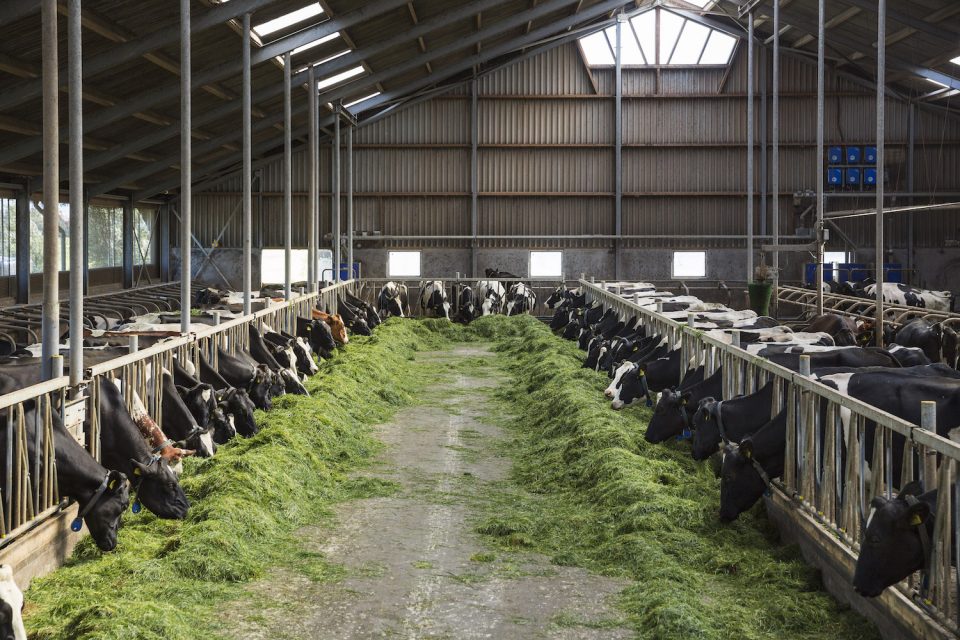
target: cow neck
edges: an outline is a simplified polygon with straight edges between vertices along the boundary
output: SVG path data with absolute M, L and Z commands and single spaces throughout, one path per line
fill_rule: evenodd
M 77 517 L 71 522 L 71 530 L 78 533 L 82 527 L 83 520 L 92 510 L 100 500 L 107 490 L 110 479 L 110 471 L 107 471 L 102 481 L 94 492 L 92 496 L 78 513 Z
M 722 406 L 725 400 L 718 400 L 713 404 L 709 410 L 710 415 L 712 416 L 717 426 L 721 438 L 724 443 L 733 444 L 739 444 L 730 440 L 723 423 L 722 414 Z
M 922 589 L 925 595 L 928 588 L 928 584 L 930 572 L 932 557 L 930 535 L 925 522 L 917 526 L 918 532 L 920 538 L 922 551 L 924 559 Z M 913 494 L 908 494 L 903 497 L 908 506 L 912 506 L 917 504 L 921 501 Z

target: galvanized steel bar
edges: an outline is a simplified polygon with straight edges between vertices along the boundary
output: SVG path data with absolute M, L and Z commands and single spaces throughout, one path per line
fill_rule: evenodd
M 347 227 L 347 250 L 348 280 L 354 279 L 353 264 L 354 266 L 353 241 L 353 136 L 354 126 L 351 124 L 348 128 L 346 134 L 346 203 L 347 219 L 346 223 Z
M 181 58 L 180 71 L 181 97 L 180 104 L 181 144 L 180 217 L 180 227 L 181 289 L 180 293 L 181 307 L 181 332 L 188 333 L 190 324 L 191 294 L 191 279 L 192 275 L 191 260 L 192 246 L 191 242 L 192 176 L 192 135 L 191 56 L 191 43 L 190 0 L 180 0 L 180 27 L 181 35 L 180 48 Z
M 617 15 L 615 43 L 615 94 L 614 98 L 615 124 L 614 172 L 615 188 L 615 234 L 618 238 L 614 242 L 614 275 L 618 280 L 621 276 L 621 243 L 618 236 L 622 235 L 622 201 L 623 195 L 622 162 L 623 129 L 622 108 L 623 87 L 622 74 L 622 27 L 626 18 L 622 13 Z
M 318 134 L 317 89 L 316 70 L 314 66 L 310 66 L 308 73 L 307 89 L 308 95 L 308 157 L 307 168 L 309 176 L 309 199 L 307 232 L 308 238 L 308 292 L 313 293 L 317 291 L 318 276 L 317 271 L 317 224 L 319 213 L 318 186 Z
M 817 130 L 816 134 L 817 154 L 816 169 L 817 173 L 816 186 L 816 219 L 815 232 L 817 240 L 816 274 L 817 308 L 817 315 L 823 315 L 823 288 L 824 276 L 823 272 L 824 250 L 824 211 L 825 207 L 824 190 L 824 113 L 825 77 L 825 0 L 818 0 L 818 49 L 817 72 Z
M 251 74 L 250 51 L 251 29 L 251 16 L 247 12 L 242 19 L 242 80 L 241 84 L 242 102 L 242 204 L 243 208 L 242 229 L 242 271 L 243 313 L 248 316 L 251 312 L 252 286 L 252 157 L 251 149 L 252 141 Z
M 475 76 L 470 83 L 471 108 L 470 112 L 471 142 L 470 170 L 471 200 L 470 218 L 471 230 L 471 274 L 473 278 L 479 277 L 477 261 L 478 210 L 479 184 L 478 150 L 479 138 L 478 101 L 478 83 Z
M 747 191 L 746 214 L 746 233 L 747 237 L 746 248 L 747 255 L 746 282 L 752 282 L 754 269 L 754 196 L 755 186 L 754 182 L 755 134 L 755 106 L 754 102 L 755 80 L 755 44 L 753 12 L 748 15 L 748 22 L 747 101 Z
M 69 0 L 67 22 L 68 36 L 70 168 L 70 233 L 71 239 L 70 256 L 69 363 L 70 384 L 74 386 L 78 385 L 82 378 L 83 346 L 83 271 L 85 238 L 82 212 L 84 207 L 83 175 L 82 60 L 81 0 Z M 126 267 L 126 233 L 124 239 L 124 267 Z
M 886 28 L 886 0 L 878 0 L 877 45 L 876 118 L 876 138 L 877 156 L 876 160 L 877 172 L 876 197 L 877 214 L 875 220 L 876 301 L 875 334 L 877 346 L 883 347 L 883 286 L 885 275 L 883 270 L 884 258 L 884 222 L 883 207 L 885 182 L 884 177 L 885 100 Z
M 908 201 L 912 206 L 915 202 L 912 196 L 914 189 L 915 155 L 916 129 L 916 106 L 912 101 L 908 106 L 908 138 L 907 161 L 907 190 L 910 195 Z M 914 266 L 914 219 L 912 215 L 907 219 L 907 230 L 908 234 L 907 243 L 907 267 L 908 273 L 912 273 Z
M 59 114 L 57 8 L 57 0 L 42 0 L 42 40 L 43 116 L 43 228 L 44 232 L 42 330 L 42 346 L 41 375 L 44 380 L 49 380 L 53 375 L 53 358 L 59 353 L 59 273 L 60 267 L 59 164 Z
M 284 291 L 285 300 L 290 300 L 292 296 L 291 271 L 292 245 L 292 156 L 291 73 L 291 53 L 287 51 L 284 55 L 283 67 L 284 71 L 284 143 L 283 166 L 284 218 Z
M 773 30 L 772 97 L 772 190 L 772 226 L 773 244 L 778 246 L 780 239 L 780 177 L 779 154 L 780 123 L 779 104 L 780 82 L 780 0 L 773 0 Z M 773 273 L 773 300 L 777 301 L 777 289 L 779 285 L 779 251 L 775 249 L 773 253 L 772 263 Z
M 331 232 L 333 267 L 332 279 L 336 283 L 340 281 L 341 258 L 340 225 L 340 211 L 341 187 L 340 164 L 340 127 L 341 121 L 340 104 L 336 108 L 333 129 L 333 137 L 331 143 Z

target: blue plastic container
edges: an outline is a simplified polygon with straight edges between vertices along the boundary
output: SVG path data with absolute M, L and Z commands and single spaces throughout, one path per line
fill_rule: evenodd
M 804 268 L 805 278 L 804 283 L 809 284 L 814 283 L 816 279 L 816 263 L 805 263 Z M 828 264 L 824 266 L 823 274 L 823 278 L 825 282 L 834 280 L 834 270 L 831 265 Z
M 851 282 L 856 282 L 864 280 L 868 275 L 866 264 L 860 263 L 840 263 L 837 268 L 838 280 L 842 282 L 850 281 Z
M 892 283 L 902 283 L 903 281 L 902 277 L 903 267 L 901 263 L 884 263 L 884 281 Z
M 863 163 L 870 165 L 875 165 L 877 161 L 877 147 L 873 146 L 864 147 L 863 159 Z
M 827 184 L 831 186 L 840 187 L 843 183 L 843 169 L 828 169 L 827 174 Z
M 877 183 L 877 170 L 874 168 L 866 168 L 864 171 L 863 180 L 863 184 L 866 186 L 875 187 Z
M 848 186 L 854 186 L 859 187 L 861 183 L 861 173 L 859 168 L 847 168 L 845 174 L 845 184 Z
M 846 160 L 847 164 L 860 164 L 861 160 L 861 147 L 846 147 Z
M 828 155 L 827 159 L 829 164 L 842 164 L 844 157 L 842 147 L 837 146 L 833 146 L 828 148 Z

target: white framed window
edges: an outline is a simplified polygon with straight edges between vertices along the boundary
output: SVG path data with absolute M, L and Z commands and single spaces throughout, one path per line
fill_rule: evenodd
M 387 276 L 391 278 L 396 277 L 421 277 L 421 251 L 390 251 L 388 255 Z
M 563 273 L 562 251 L 531 251 L 529 259 L 529 277 L 533 278 L 558 277 L 562 277 Z
M 706 276 L 706 252 L 700 251 L 673 251 L 672 272 L 672 278 L 701 278 Z
M 285 280 L 285 249 L 274 249 L 261 250 L 260 280 L 262 284 L 283 284 Z M 308 249 L 291 249 L 291 282 L 304 282 L 308 280 Z M 318 279 L 332 279 L 332 251 L 327 249 L 318 249 L 317 256 L 317 271 Z
M 824 251 L 824 263 L 827 265 L 831 265 L 834 263 L 850 263 L 848 252 L 838 251 Z

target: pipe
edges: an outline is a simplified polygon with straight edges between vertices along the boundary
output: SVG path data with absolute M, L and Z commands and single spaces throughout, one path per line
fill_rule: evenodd
M 617 16 L 615 43 L 615 94 L 614 98 L 615 124 L 614 174 L 615 184 L 615 234 L 619 237 L 622 233 L 622 204 L 623 192 L 622 169 L 622 146 L 623 142 L 622 103 L 623 90 L 622 75 L 622 27 L 625 17 L 622 13 Z M 619 280 L 621 276 L 621 247 L 619 241 L 615 241 L 614 254 L 614 277 Z
M 317 83 L 315 66 L 311 66 L 308 71 L 307 89 L 308 93 L 308 162 L 307 166 L 309 175 L 309 212 L 307 228 L 308 242 L 308 289 L 309 293 L 317 292 L 317 222 L 319 214 L 318 187 L 318 142 Z
M 912 196 L 914 189 L 914 182 L 916 123 L 916 108 L 915 104 L 911 102 L 908 108 L 908 139 L 907 162 L 907 190 L 911 195 L 908 201 L 912 205 L 916 202 Z M 907 243 L 907 266 L 908 270 L 912 271 L 914 267 L 915 254 L 914 249 L 914 221 L 911 215 L 907 222 L 907 230 L 908 234 Z
M 59 273 L 60 267 L 59 224 L 59 126 L 57 0 L 42 0 L 42 47 L 43 115 L 43 225 L 44 237 L 42 326 L 41 375 L 45 381 L 53 377 L 53 358 L 59 354 Z
M 774 34 L 773 48 L 772 113 L 772 224 L 773 245 L 778 245 L 780 241 L 780 178 L 779 155 L 780 119 L 779 115 L 780 67 L 780 0 L 773 0 L 774 12 L 773 26 Z M 773 273 L 773 301 L 778 300 L 777 291 L 779 284 L 779 251 L 774 250 L 772 263 Z
M 747 75 L 748 94 L 747 111 L 747 183 L 746 222 L 747 240 L 746 244 L 747 258 L 747 265 L 746 282 L 752 282 L 754 275 L 754 247 L 754 195 L 755 187 L 754 183 L 755 127 L 754 85 L 755 81 L 755 50 L 753 13 L 748 14 L 748 52 Z
M 471 133 L 471 158 L 470 171 L 471 193 L 471 234 L 472 238 L 471 245 L 471 273 L 474 278 L 478 277 L 477 253 L 478 217 L 479 179 L 478 152 L 479 138 L 478 103 L 478 83 L 475 76 L 471 81 L 470 89 L 471 103 L 470 119 Z
M 180 217 L 181 289 L 180 293 L 181 307 L 181 333 L 188 333 L 190 325 L 190 311 L 192 302 L 191 289 L 192 270 L 191 263 L 192 243 L 191 220 L 192 198 L 192 136 L 191 53 L 191 29 L 190 0 L 180 0 L 181 64 L 180 72 L 181 88 L 181 111 L 180 115 L 181 127 L 181 174 Z
M 251 150 L 252 142 L 251 103 L 251 63 L 250 59 L 251 17 L 249 13 L 244 13 L 242 21 L 242 107 L 242 184 L 243 196 L 242 241 L 243 247 L 242 260 L 243 314 L 251 315 L 252 281 L 252 157 Z
M 284 292 L 285 300 L 290 300 L 292 296 L 291 272 L 292 242 L 292 177 L 291 173 L 292 161 L 292 146 L 291 79 L 291 53 L 287 51 L 284 55 L 284 144 L 283 167 L 284 211 Z
M 347 192 L 346 196 L 347 218 L 347 249 L 348 279 L 354 279 L 353 270 L 354 259 L 353 248 L 353 131 L 354 127 L 352 125 L 347 128 L 346 139 L 347 150 L 346 155 L 346 186 Z
M 823 315 L 823 286 L 824 276 L 823 272 L 824 250 L 824 211 L 825 207 L 824 192 L 824 137 L 825 65 L 825 0 L 818 0 L 818 51 L 817 74 L 817 143 L 816 216 L 815 232 L 817 240 L 816 274 L 817 314 Z
M 885 100 L 886 28 L 886 0 L 878 0 L 877 45 L 876 118 L 877 171 L 876 200 L 877 214 L 875 220 L 876 300 L 875 335 L 877 346 L 883 347 L 883 290 L 884 274 L 883 270 L 884 258 L 884 228 L 883 203 L 885 182 L 884 177 Z
M 621 239 L 632 240 L 667 239 L 671 240 L 682 239 L 727 240 L 735 241 L 743 240 L 747 237 L 741 234 L 733 235 L 699 235 L 677 234 L 642 235 L 621 235 L 603 234 L 599 235 L 579 234 L 577 235 L 482 235 L 478 236 L 466 235 L 451 236 L 447 235 L 379 235 L 359 236 L 357 241 L 413 240 L 515 240 L 522 239 L 545 240 L 610 240 Z M 780 240 L 809 240 L 809 236 L 781 236 Z M 754 239 L 771 239 L 770 235 L 756 235 Z
M 83 175 L 82 62 L 81 0 L 69 0 L 68 8 L 69 122 L 70 148 L 70 216 L 71 256 L 70 260 L 69 357 L 70 385 L 75 386 L 81 382 L 83 370 L 83 271 L 85 238 L 82 212 L 84 207 Z
M 340 123 L 341 119 L 340 106 L 336 106 L 333 137 L 331 143 L 331 231 L 333 266 L 333 279 L 335 283 L 340 281 L 341 258 L 340 235 L 340 191 L 341 187 L 340 170 Z

